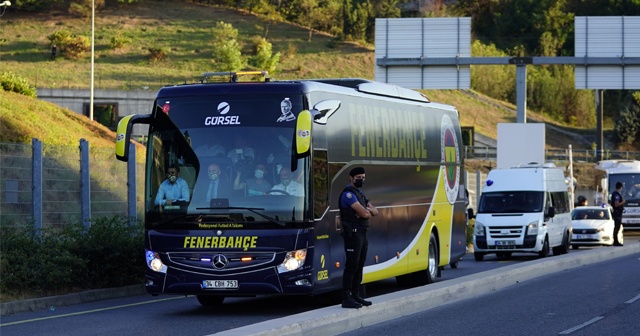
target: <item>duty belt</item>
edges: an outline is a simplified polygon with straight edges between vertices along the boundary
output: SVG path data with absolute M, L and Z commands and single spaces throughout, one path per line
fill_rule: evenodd
M 369 230 L 368 229 L 367 227 L 362 227 L 358 228 L 354 228 L 351 230 L 355 233 L 365 233 Z

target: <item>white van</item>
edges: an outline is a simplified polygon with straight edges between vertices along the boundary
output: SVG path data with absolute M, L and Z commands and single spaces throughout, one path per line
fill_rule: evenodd
M 540 257 L 548 256 L 552 247 L 554 255 L 567 253 L 571 244 L 571 229 L 570 200 L 563 170 L 552 164 L 529 163 L 508 169 L 498 169 L 490 171 L 482 191 L 475 222 L 473 242 L 475 261 L 482 261 L 485 254 L 494 253 L 500 258 L 509 258 L 513 252 L 527 252 L 538 253 Z

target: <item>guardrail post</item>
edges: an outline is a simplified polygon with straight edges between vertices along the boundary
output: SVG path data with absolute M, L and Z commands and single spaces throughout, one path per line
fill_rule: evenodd
M 84 138 L 80 140 L 80 174 L 81 180 L 80 184 L 81 192 L 81 219 L 86 231 L 90 230 L 91 224 L 91 206 L 90 187 L 89 144 Z
M 137 168 L 136 159 L 136 149 L 134 144 L 131 141 L 129 144 L 129 158 L 127 162 L 127 175 L 128 197 L 128 207 L 129 225 L 132 226 L 134 225 L 137 219 L 136 204 L 136 166 Z
M 42 142 L 36 138 L 32 138 L 32 211 L 34 223 L 34 228 L 39 236 L 42 232 L 42 204 L 43 186 L 42 182 L 43 178 L 43 166 L 42 168 L 43 161 Z

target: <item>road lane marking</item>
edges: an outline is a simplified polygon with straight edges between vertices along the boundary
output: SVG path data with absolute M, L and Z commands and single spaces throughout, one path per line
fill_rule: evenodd
M 636 301 L 640 300 L 640 294 L 635 297 L 625 302 L 626 303 L 630 304 L 635 302 Z
M 0 324 L 0 327 L 8 326 L 17 324 L 34 322 L 39 321 L 64 317 L 86 314 L 116 309 L 135 306 L 146 304 L 178 299 L 187 298 L 181 296 L 179 297 L 173 297 L 155 300 L 151 301 L 141 302 L 123 305 L 103 308 L 86 311 L 71 313 L 60 315 L 44 317 L 18 321 L 11 322 Z
M 596 317 L 582 324 L 576 326 L 572 328 L 559 333 L 561 335 L 566 335 L 583 328 L 596 322 L 604 318 L 605 317 L 600 316 L 598 317 Z

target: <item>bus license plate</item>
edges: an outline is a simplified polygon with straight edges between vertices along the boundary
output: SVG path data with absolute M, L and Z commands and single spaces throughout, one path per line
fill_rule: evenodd
M 208 289 L 237 289 L 238 287 L 238 281 L 236 280 L 203 280 L 203 288 Z
M 508 246 L 515 245 L 515 240 L 499 240 L 495 242 L 496 246 Z

